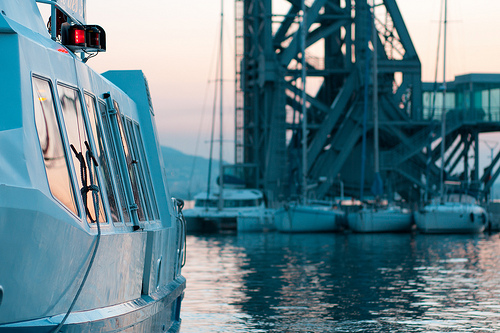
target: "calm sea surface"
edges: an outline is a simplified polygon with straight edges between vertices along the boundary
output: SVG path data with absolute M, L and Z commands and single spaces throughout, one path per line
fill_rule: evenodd
M 181 312 L 183 333 L 188 332 L 500 332 L 500 239 L 498 234 L 486 235 L 356 234 L 295 234 L 263 233 L 201 236 L 187 236 L 187 263 L 182 273 L 187 279 L 187 286 Z

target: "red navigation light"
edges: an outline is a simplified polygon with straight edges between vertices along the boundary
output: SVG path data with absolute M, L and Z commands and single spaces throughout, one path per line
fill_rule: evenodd
M 85 31 L 83 28 L 75 27 L 77 28 L 70 29 L 71 36 L 75 45 L 81 45 L 85 44 L 86 41 L 85 36 L 86 36 Z
M 85 35 L 85 28 L 80 25 L 71 25 L 67 22 L 62 24 L 61 29 L 61 41 L 63 45 L 64 45 L 74 52 L 82 49 L 86 47 Z
M 86 30 L 86 34 L 87 50 L 92 51 L 105 51 L 106 49 L 106 39 L 104 30 L 99 26 L 97 25 L 89 25 L 85 26 Z
M 61 43 L 74 52 L 80 51 L 91 52 L 98 52 L 106 50 L 106 43 L 105 32 L 100 26 L 94 25 L 71 25 L 67 22 L 62 24 L 61 31 Z

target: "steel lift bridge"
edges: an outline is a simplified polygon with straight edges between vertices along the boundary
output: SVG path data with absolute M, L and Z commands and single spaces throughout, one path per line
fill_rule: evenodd
M 424 92 L 421 80 L 421 64 L 395 0 L 326 0 L 306 0 L 305 20 L 307 29 L 305 51 L 307 75 L 306 85 L 307 125 L 307 173 L 310 197 L 321 199 L 340 195 L 341 188 L 345 195 L 359 198 L 363 187 L 366 196 L 371 195 L 370 188 L 374 178 L 373 119 L 373 49 L 377 54 L 377 85 L 379 129 L 380 170 L 386 196 L 397 192 L 405 200 L 417 201 L 422 199 L 427 188 L 430 197 L 439 190 L 441 157 L 439 139 L 441 132 L 439 102 L 443 92 Z M 236 72 L 236 125 L 235 166 L 243 175 L 249 187 L 262 188 L 271 203 L 288 200 L 300 193 L 302 165 L 301 157 L 302 121 L 300 91 L 301 50 L 299 25 L 302 19 L 301 0 L 235 0 Z M 479 170 L 479 132 L 499 131 L 499 123 L 483 112 L 479 112 L 470 99 L 450 90 L 446 95 L 447 100 L 454 99 L 447 110 L 450 114 L 446 130 L 445 176 L 449 179 L 455 174 L 470 188 L 486 194 L 498 175 L 495 166 L 500 158 L 496 156 L 481 178 Z M 363 133 L 366 134 L 366 153 L 363 155 Z M 471 168 L 468 156 L 471 151 L 474 156 Z M 365 165 L 362 177 L 362 163 L 364 159 Z

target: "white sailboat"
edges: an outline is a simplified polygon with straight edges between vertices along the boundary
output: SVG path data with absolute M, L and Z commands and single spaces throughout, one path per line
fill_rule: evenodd
M 477 204 L 475 199 L 471 197 L 460 195 L 445 195 L 444 180 L 444 162 L 446 127 L 446 79 L 445 75 L 446 63 L 446 35 L 447 13 L 447 0 L 444 0 L 444 28 L 443 83 L 443 102 L 442 115 L 441 144 L 441 165 L 440 188 L 441 197 L 435 199 L 430 203 L 415 213 L 415 220 L 418 230 L 424 233 L 479 233 L 483 231 L 487 224 L 487 215 L 485 209 Z
M 411 211 L 407 209 L 392 205 L 390 205 L 377 208 L 378 207 L 366 207 L 359 211 L 349 215 L 348 224 L 350 229 L 356 232 L 370 233 L 385 232 L 409 232 L 411 229 L 412 218 Z
M 244 221 L 247 225 L 251 216 L 255 217 L 266 216 L 266 209 L 262 192 L 255 189 L 247 189 L 227 188 L 222 192 L 223 198 L 222 200 L 224 205 L 222 209 L 219 209 L 220 193 L 216 192 L 206 193 L 207 192 L 200 193 L 195 196 L 195 203 L 194 207 L 190 209 L 186 209 L 183 213 L 186 220 L 188 233 L 231 231 L 248 229 L 248 231 L 253 231 L 252 225 L 246 226 L 239 226 L 238 218 L 241 216 L 249 216 Z
M 376 202 L 372 207 L 366 206 L 359 211 L 349 214 L 348 219 L 348 224 L 350 229 L 356 232 L 407 232 L 411 230 L 412 215 L 410 211 L 394 205 L 379 205 Z M 375 178 L 374 189 L 375 195 L 380 196 L 383 192 L 383 186 L 379 168 L 379 152 L 378 95 L 378 67 L 377 63 L 378 35 L 375 24 L 375 7 L 373 4 L 372 9 L 372 16 L 373 20 L 372 31 L 373 59 L 373 111 L 374 133 L 374 154 Z
M 427 233 L 479 233 L 484 231 L 488 221 L 488 217 L 484 208 L 475 203 L 475 198 L 463 195 L 454 194 L 445 197 L 444 201 L 439 198 L 437 198 L 423 208 L 416 212 L 415 217 L 417 227 L 420 232 Z
M 263 194 L 260 190 L 243 188 L 244 185 L 238 186 L 226 185 L 223 163 L 223 25 L 224 21 L 223 0 L 221 0 L 220 27 L 220 41 L 219 74 L 218 81 L 219 85 L 220 113 L 219 162 L 219 187 L 218 192 L 212 191 L 210 186 L 211 178 L 209 173 L 207 187 L 207 191 L 200 193 L 195 196 L 195 206 L 191 209 L 186 209 L 183 214 L 186 220 L 188 233 L 230 231 L 237 231 L 238 217 L 246 214 L 250 217 L 244 221 L 247 224 L 252 221 L 260 221 L 259 216 L 266 217 L 270 214 L 265 212 L 265 207 Z M 253 227 L 244 225 L 240 229 L 251 228 Z M 213 146 L 213 139 L 211 143 Z M 210 152 L 210 159 L 212 155 Z
M 302 94 L 301 98 L 302 104 L 302 197 L 302 203 L 297 202 L 288 204 L 276 211 L 274 215 L 274 221 L 277 230 L 281 232 L 332 232 L 340 230 L 341 226 L 341 220 L 344 215 L 342 211 L 331 206 L 313 205 L 307 202 L 307 191 L 308 187 L 307 180 L 307 118 L 306 95 L 305 85 L 306 81 L 306 70 L 305 47 L 307 27 L 306 22 L 306 11 L 305 0 L 301 4 L 302 18 L 300 31 L 301 59 L 301 67 Z

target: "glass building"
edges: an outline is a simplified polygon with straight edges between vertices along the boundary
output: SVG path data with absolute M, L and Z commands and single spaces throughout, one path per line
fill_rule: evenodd
M 447 117 L 447 121 L 453 121 L 453 119 L 464 122 L 496 122 L 500 121 L 500 74 L 468 74 L 464 75 L 456 76 L 454 82 L 447 82 L 446 87 L 446 96 L 444 107 L 448 110 Z M 444 88 L 443 83 L 422 83 L 423 87 L 423 118 L 426 120 L 442 120 L 443 96 Z

